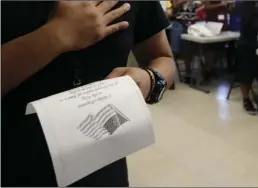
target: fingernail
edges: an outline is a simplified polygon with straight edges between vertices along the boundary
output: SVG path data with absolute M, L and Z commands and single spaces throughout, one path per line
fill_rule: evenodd
M 130 10 L 130 5 L 131 4 L 127 3 L 125 5 L 125 10 L 128 10 L 126 11 Z
M 120 29 L 126 29 L 129 25 L 129 23 L 127 22 L 123 22 L 120 27 Z

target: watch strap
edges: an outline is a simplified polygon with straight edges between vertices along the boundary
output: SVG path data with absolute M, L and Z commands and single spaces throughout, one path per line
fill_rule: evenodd
M 161 89 L 163 86 L 163 90 L 167 85 L 167 84 L 165 80 L 160 73 L 150 68 L 142 68 L 146 71 L 147 71 L 150 77 L 151 81 L 151 88 L 147 98 L 146 97 L 146 102 L 149 104 L 153 104 L 159 102 L 159 97 L 161 93 Z M 161 84 L 162 83 L 164 84 Z
M 155 80 L 154 75 L 152 75 L 150 70 L 147 68 L 141 68 L 147 72 L 150 78 L 150 89 L 148 95 L 146 99 L 146 103 L 147 102 L 149 101 L 151 97 L 151 93 L 153 92 L 155 85 Z

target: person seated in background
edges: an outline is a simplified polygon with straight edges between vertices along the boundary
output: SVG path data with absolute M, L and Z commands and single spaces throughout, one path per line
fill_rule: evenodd
M 248 1 L 246 2 L 242 1 L 237 8 L 241 15 L 241 27 L 240 31 L 241 35 L 238 44 L 238 54 L 239 70 L 238 79 L 241 83 L 240 87 L 243 99 L 243 107 L 245 111 L 252 115 L 257 114 L 257 108 L 256 110 L 253 103 L 256 102 L 258 106 L 258 100 L 256 99 L 252 101 L 249 96 L 251 88 L 252 88 L 252 84 L 255 78 L 258 80 L 258 57 L 256 53 L 258 46 L 258 2 L 252 1 Z
M 202 4 L 202 2 L 201 1 L 197 1 L 193 0 L 187 1 L 177 0 L 179 1 L 175 1 L 175 6 L 178 9 L 176 15 L 175 14 L 176 20 L 177 20 L 181 22 L 186 28 L 190 25 L 194 23 L 199 19 L 196 13 L 196 11 Z
M 204 5 L 204 7 L 206 14 L 206 21 L 219 22 L 223 23 L 223 27 L 222 30 L 227 30 L 228 28 L 228 16 L 229 8 L 228 10 L 229 3 L 225 0 L 223 1 L 203 1 Z
M 189 75 L 191 74 L 191 70 L 190 66 L 195 49 L 191 44 L 185 43 L 181 40 L 180 36 L 182 33 L 186 33 L 187 31 L 188 26 L 195 23 L 195 22 L 203 19 L 200 15 L 200 11 L 203 4 L 201 1 L 189 0 L 191 1 L 181 0 L 175 0 L 173 3 L 173 8 L 177 9 L 174 11 L 176 23 L 177 25 L 177 32 L 179 32 L 175 34 L 175 39 L 173 38 L 172 48 L 174 45 L 175 47 L 171 49 L 174 51 L 176 50 L 176 53 L 173 54 L 177 56 L 177 52 L 181 53 L 182 48 L 183 50 L 182 54 L 183 53 L 185 64 L 186 73 L 184 81 L 189 84 L 190 80 Z M 181 32 L 180 34 L 178 33 Z M 181 47 L 184 46 L 183 48 Z

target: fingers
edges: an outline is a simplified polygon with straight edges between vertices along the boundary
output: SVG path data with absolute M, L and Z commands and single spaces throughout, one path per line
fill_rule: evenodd
M 139 87 L 140 85 L 140 81 L 135 74 L 132 73 L 134 72 L 128 71 L 128 68 L 126 67 L 122 67 L 120 68 L 115 68 L 106 78 L 106 79 L 110 79 L 119 77 L 124 76 L 126 75 L 131 77 Z
M 122 21 L 124 22 L 120 22 L 106 27 L 105 29 L 105 33 L 104 35 L 105 37 L 110 35 L 120 30 L 125 29 L 129 26 L 129 23 L 126 21 Z
M 119 8 L 107 13 L 104 17 L 106 24 L 107 25 L 111 22 L 118 18 L 128 11 L 130 10 L 130 5 L 129 3 L 125 3 L 124 5 Z M 111 35 L 112 34 L 120 30 L 125 29 L 129 26 L 129 23 L 125 21 L 111 25 L 107 26 L 105 31 L 105 36 Z
M 104 15 L 105 14 L 113 8 L 119 1 L 101 1 L 103 2 L 99 3 L 97 7 L 99 8 L 99 9 L 103 14 Z
M 122 76 L 126 74 L 127 67 L 126 69 L 126 67 L 122 67 L 120 68 L 116 68 L 105 78 L 110 79 Z
M 119 6 L 119 8 L 114 10 L 107 13 L 104 17 L 106 24 L 108 24 L 115 20 L 116 19 L 120 17 L 124 14 L 130 10 L 130 4 L 128 3 L 123 4 L 120 8 Z

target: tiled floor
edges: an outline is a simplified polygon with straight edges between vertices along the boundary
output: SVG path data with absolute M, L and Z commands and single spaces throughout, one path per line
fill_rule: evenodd
M 225 100 L 227 90 L 223 85 L 219 89 L 208 95 L 194 90 L 183 84 L 177 86 L 176 91 L 168 91 L 163 100 L 158 104 L 150 107 L 155 128 L 156 138 L 156 144 L 128 157 L 128 161 L 130 180 L 131 186 L 199 186 L 258 186 L 258 116 L 252 116 L 248 115 L 242 110 L 239 90 L 235 89 L 230 100 Z

